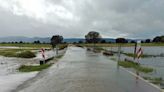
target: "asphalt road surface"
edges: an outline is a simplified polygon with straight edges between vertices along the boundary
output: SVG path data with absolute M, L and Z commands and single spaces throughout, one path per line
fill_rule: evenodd
M 64 57 L 57 63 L 48 69 L 42 72 L 35 78 L 18 87 L 15 91 L 16 92 L 161 92 L 160 90 L 141 80 L 137 78 L 131 74 L 121 68 L 118 68 L 117 63 L 117 62 L 112 61 L 108 58 L 100 54 L 84 50 L 86 49 L 75 47 L 69 47 Z

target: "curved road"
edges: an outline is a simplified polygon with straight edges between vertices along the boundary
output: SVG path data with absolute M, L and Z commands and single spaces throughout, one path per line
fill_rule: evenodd
M 131 74 L 122 69 L 117 67 L 117 63 L 110 60 L 106 57 L 100 54 L 89 52 L 84 49 L 76 47 L 69 47 L 64 57 L 57 63 L 48 69 L 48 70 L 44 71 L 40 74 L 34 79 L 24 84 L 17 89 L 16 92 L 161 92 L 161 91 L 147 83 L 139 79 L 137 79 Z

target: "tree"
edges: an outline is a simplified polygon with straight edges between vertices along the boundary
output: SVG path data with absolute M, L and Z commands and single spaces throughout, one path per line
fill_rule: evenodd
M 145 43 L 150 43 L 151 41 L 151 39 L 147 39 L 146 38 Z
M 142 41 L 141 39 L 141 43 L 144 43 L 143 39 Z
M 85 34 L 85 39 L 87 43 L 93 43 L 94 45 L 95 48 L 95 43 L 97 43 L 101 41 L 101 36 L 98 32 L 92 31 L 90 31 L 86 36 Z
M 84 42 L 81 40 L 77 42 L 80 44 Z
M 40 41 L 38 40 L 33 42 L 36 44 L 40 44 Z
M 154 38 L 153 41 L 154 42 L 164 42 L 164 36 L 158 36 Z
M 101 40 L 101 43 L 106 43 L 106 40 L 102 39 L 104 40 Z
M 116 41 L 116 43 L 128 43 L 128 41 L 124 38 L 117 38 Z M 120 61 L 121 53 L 121 44 L 119 44 L 118 47 L 118 61 Z
M 21 44 L 24 42 L 22 41 L 18 42 Z
M 59 35 L 54 35 L 54 37 L 53 35 L 51 39 L 51 43 L 53 50 L 56 46 L 56 53 L 58 56 L 58 46 L 57 48 L 58 44 L 62 43 L 63 39 L 63 37 Z
M 137 42 L 133 40 L 129 43 L 135 43 Z
M 124 38 L 117 38 L 116 41 L 116 43 L 127 43 L 128 41 Z

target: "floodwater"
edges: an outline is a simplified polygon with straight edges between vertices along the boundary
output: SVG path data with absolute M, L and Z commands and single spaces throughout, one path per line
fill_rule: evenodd
M 27 82 L 17 88 L 14 92 L 161 92 L 160 90 L 152 86 L 146 82 L 139 79 L 138 77 L 134 76 L 121 68 L 117 67 L 117 62 L 114 62 L 101 54 L 86 51 L 85 49 L 76 47 L 69 47 L 64 57 L 57 63 L 48 69 L 48 70 L 44 71 L 34 79 Z
M 21 84 L 25 81 L 33 77 L 37 74 L 37 72 L 25 73 L 19 73 L 17 70 L 18 67 L 22 64 L 28 61 L 26 60 L 28 59 L 22 59 L 12 58 L 8 58 L 0 56 L 0 92 L 10 92 L 15 89 L 15 88 Z
M 38 53 L 37 54 L 35 58 L 28 59 L 20 58 L 15 58 L 9 57 L 11 58 L 0 56 L 0 92 L 10 92 L 15 89 L 18 88 L 16 87 L 22 84 L 26 81 L 34 77 L 38 74 L 38 72 L 22 73 L 17 70 L 20 66 L 25 64 L 26 65 L 37 65 L 39 64 L 39 60 L 42 59 L 42 56 L 40 52 Z M 57 55 L 53 52 L 55 51 L 46 51 L 45 54 L 46 58 L 48 58 Z M 65 50 L 61 50 L 60 52 L 59 50 L 59 55 L 62 54 L 60 55 L 64 54 Z M 9 48 L 14 48 L 15 47 L 11 47 Z M 10 47 L 6 47 L 8 48 Z
M 146 47 L 148 46 L 143 46 L 142 49 L 144 54 L 153 55 L 157 55 L 164 54 L 164 46 L 150 46 Z M 134 47 L 122 47 L 121 50 L 126 53 L 134 53 Z M 106 49 L 114 51 L 118 51 L 118 47 L 107 47 Z
M 154 72 L 146 74 L 142 74 L 141 76 L 146 77 L 144 76 L 149 77 L 160 78 L 164 79 L 164 57 L 149 57 L 145 58 L 142 58 L 139 60 L 141 65 L 151 67 L 154 69 Z M 142 47 L 143 51 L 144 54 L 151 55 L 164 55 L 164 46 L 159 46 L 145 47 L 146 46 Z M 134 51 L 134 47 L 122 47 L 121 51 L 122 50 L 124 52 L 129 53 L 133 53 Z M 122 54 L 121 57 L 122 61 L 123 60 L 126 58 L 128 58 L 132 60 L 133 58 L 126 56 Z M 114 48 L 105 48 L 109 50 L 117 51 L 119 49 L 116 47 L 112 47 Z M 163 86 L 161 85 L 160 85 L 163 89 L 164 88 L 164 84 Z

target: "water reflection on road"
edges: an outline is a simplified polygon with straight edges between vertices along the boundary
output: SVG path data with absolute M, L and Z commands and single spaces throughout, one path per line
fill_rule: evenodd
M 27 82 L 30 84 L 23 84 L 29 86 L 20 86 L 17 91 L 24 92 L 160 92 L 159 90 L 153 87 L 147 83 L 139 79 L 127 72 L 121 68 L 118 68 L 117 63 L 110 60 L 106 57 L 100 54 L 87 51 L 85 49 L 81 48 L 73 47 L 69 47 L 68 50 L 65 55 L 57 64 L 53 66 L 43 73 L 42 77 L 38 76 L 37 80 L 31 82 Z

